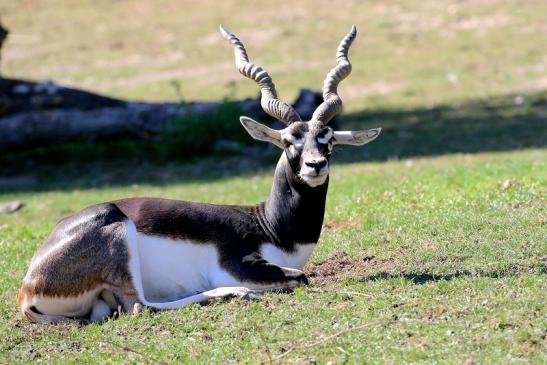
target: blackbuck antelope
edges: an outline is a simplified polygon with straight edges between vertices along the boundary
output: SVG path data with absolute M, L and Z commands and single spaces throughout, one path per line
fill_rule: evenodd
M 31 321 L 49 323 L 86 319 L 92 322 L 102 320 L 117 308 L 127 312 L 138 312 L 144 306 L 160 309 L 171 309 L 226 296 L 249 297 L 259 292 L 285 290 L 307 282 L 303 269 L 319 238 L 323 221 L 329 176 L 329 160 L 335 144 L 364 145 L 379 136 L 380 128 L 361 131 L 334 131 L 326 124 L 341 110 L 342 102 L 337 92 L 338 84 L 352 71 L 347 51 L 357 35 L 355 26 L 342 40 L 336 53 L 336 66 L 328 73 L 323 86 L 324 101 L 315 111 L 310 121 L 303 121 L 292 106 L 278 99 L 274 83 L 265 70 L 249 61 L 245 47 L 239 39 L 221 26 L 220 32 L 233 45 L 236 66 L 240 73 L 256 82 L 261 90 L 261 105 L 265 112 L 288 125 L 283 130 L 275 130 L 246 117 L 240 117 L 241 124 L 253 138 L 272 143 L 284 150 L 276 168 L 271 193 L 266 201 L 253 206 L 216 205 L 154 198 L 131 198 L 95 205 L 60 221 L 32 259 L 18 296 L 18 306 L 23 315 Z

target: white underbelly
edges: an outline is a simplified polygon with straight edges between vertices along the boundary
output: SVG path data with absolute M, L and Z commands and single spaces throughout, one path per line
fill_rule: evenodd
M 127 240 L 129 255 L 129 270 L 132 276 L 133 285 L 145 303 L 163 303 L 177 300 L 220 287 L 241 286 L 249 286 L 249 282 L 241 281 L 236 279 L 220 266 L 218 250 L 213 243 L 194 242 L 190 240 L 181 240 L 149 235 L 137 232 L 133 222 L 127 221 Z M 300 269 L 304 267 L 316 244 L 299 244 L 294 252 L 288 253 L 269 243 L 261 244 L 260 252 L 265 259 L 278 266 Z
M 82 293 L 76 296 L 69 296 L 65 297 L 57 296 L 51 296 L 37 295 L 33 297 L 32 304 L 41 312 L 50 315 L 61 315 L 71 317 L 79 317 L 88 313 L 91 309 L 93 304 L 102 288 L 96 288 L 96 289 Z
M 151 302 L 169 302 L 209 290 L 219 286 L 236 286 L 237 282 L 219 266 L 219 256 L 216 247 L 212 244 L 196 242 L 189 240 L 179 240 L 156 236 L 152 236 L 136 232 L 135 242 L 137 246 L 140 274 L 144 298 Z M 136 261 L 130 259 L 130 270 L 133 274 L 137 268 L 133 267 Z M 134 256 L 134 248 L 132 252 L 130 243 L 130 256 Z

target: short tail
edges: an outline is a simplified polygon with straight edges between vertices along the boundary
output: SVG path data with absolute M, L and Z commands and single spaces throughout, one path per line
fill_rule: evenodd
M 31 304 L 29 300 L 29 296 L 24 289 L 23 286 L 19 291 L 17 305 L 20 311 L 29 321 L 39 323 L 63 323 L 74 322 L 75 320 L 68 317 L 63 316 L 59 315 L 48 315 L 41 313 Z

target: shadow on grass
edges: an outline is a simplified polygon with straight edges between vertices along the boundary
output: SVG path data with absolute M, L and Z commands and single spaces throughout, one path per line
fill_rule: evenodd
M 494 279 L 519 275 L 525 273 L 543 275 L 547 274 L 547 269 L 543 259 L 537 261 L 530 265 L 512 265 L 507 267 L 489 268 L 479 268 L 475 270 L 465 269 L 447 273 L 436 273 L 427 271 L 417 272 L 407 270 L 406 266 L 401 266 L 400 260 L 394 256 L 388 259 L 379 259 L 374 256 L 350 255 L 343 251 L 336 251 L 320 263 L 308 263 L 304 270 L 312 285 L 318 287 L 327 287 L 345 281 L 352 283 L 357 282 L 363 283 L 375 281 L 404 280 L 419 285 L 431 282 L 448 281 L 464 278 L 490 278 Z
M 404 279 L 410 281 L 415 284 L 425 284 L 430 282 L 445 281 L 449 281 L 465 277 L 474 277 L 499 278 L 501 277 L 517 275 L 517 273 L 513 273 L 503 274 L 499 272 L 493 272 L 481 273 L 479 274 L 465 271 L 463 272 L 458 272 L 454 274 L 443 274 L 421 273 L 405 273 L 397 274 L 382 272 L 358 279 L 362 282 L 371 281 L 378 281 L 403 278 Z
M 542 148 L 547 146 L 547 91 L 532 94 L 499 96 L 481 100 L 474 100 L 451 105 L 442 105 L 432 108 L 366 110 L 351 114 L 345 114 L 340 123 L 342 129 L 363 129 L 381 126 L 383 130 L 380 139 L 363 148 L 343 147 L 336 150 L 332 160 L 335 164 L 366 161 L 378 161 L 455 153 L 472 153 L 486 151 L 506 151 L 530 148 Z M 229 177 L 254 175 L 260 172 L 273 171 L 279 151 L 273 148 L 253 147 L 236 156 L 215 155 L 198 159 L 165 162 L 154 156 L 153 142 L 118 141 L 114 143 L 84 143 L 0 156 L 0 192 L 35 191 L 143 184 L 165 185 L 177 182 L 210 181 Z
M 530 148 L 542 148 L 547 146 L 547 91 L 539 93 L 519 96 L 511 95 L 480 100 L 475 100 L 453 105 L 443 105 L 432 108 L 363 111 L 346 116 L 344 127 L 362 129 L 380 126 L 384 129 L 378 141 L 360 150 L 345 150 L 340 154 L 344 163 L 365 160 L 381 160 L 460 153 L 473 153 L 487 151 L 506 151 Z
M 505 271 L 493 271 L 481 272 L 461 271 L 451 274 L 437 274 L 425 272 L 419 273 L 395 273 L 381 272 L 359 278 L 359 282 L 374 281 L 379 281 L 395 279 L 400 279 L 402 278 L 418 285 L 441 281 L 449 281 L 464 278 L 490 278 L 495 279 L 514 276 L 524 273 L 529 273 L 534 272 L 539 275 L 543 275 L 547 274 L 547 270 L 545 266 L 541 266 L 533 268 L 528 267 L 518 268 L 518 267 Z

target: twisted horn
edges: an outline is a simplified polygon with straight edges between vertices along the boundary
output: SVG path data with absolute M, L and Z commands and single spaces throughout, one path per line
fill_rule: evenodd
M 339 83 L 351 73 L 351 64 L 348 58 L 348 51 L 358 32 L 354 24 L 351 30 L 340 43 L 337 50 L 336 59 L 337 64 L 327 75 L 324 81 L 323 90 L 323 98 L 324 100 L 313 113 L 312 120 L 316 120 L 326 124 L 336 115 L 341 111 L 342 105 L 342 101 L 338 94 L 337 88 Z
M 231 43 L 234 49 L 235 59 L 236 66 L 241 74 L 255 81 L 258 85 L 261 91 L 261 105 L 264 111 L 271 116 L 287 124 L 297 121 L 301 121 L 300 116 L 292 106 L 278 99 L 274 83 L 268 73 L 259 66 L 249 62 L 248 56 L 245 48 L 242 42 L 232 33 L 228 31 L 221 25 L 220 30 L 221 34 Z

